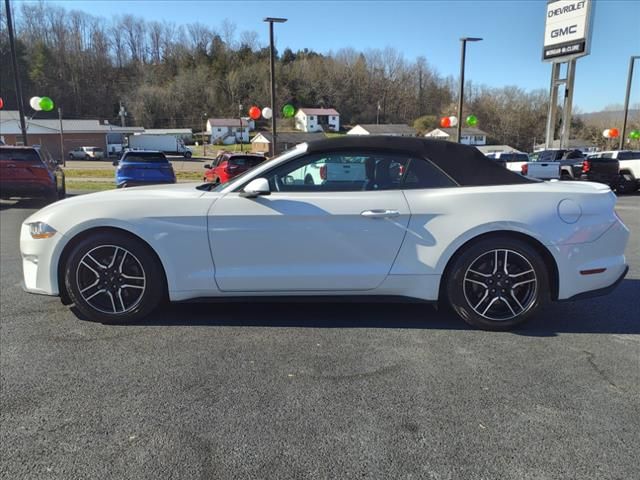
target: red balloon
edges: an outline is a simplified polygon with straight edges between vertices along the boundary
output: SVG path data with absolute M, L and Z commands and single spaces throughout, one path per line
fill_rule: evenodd
M 440 123 L 441 127 L 446 128 L 452 127 L 451 126 L 451 121 L 450 117 L 442 117 Z
M 252 106 L 249 110 L 249 115 L 251 119 L 255 120 L 259 119 L 261 115 L 261 111 L 259 107 L 257 106 Z
M 619 136 L 619 132 L 618 129 L 614 128 L 613 128 L 609 130 L 610 136 L 610 138 L 617 138 Z
M 0 110 L 3 109 L 4 105 L 3 99 L 0 96 Z

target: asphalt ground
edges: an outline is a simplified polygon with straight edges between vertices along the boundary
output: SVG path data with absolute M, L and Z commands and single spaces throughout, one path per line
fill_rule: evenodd
M 473 330 L 449 314 L 416 304 L 264 303 L 187 304 L 169 306 L 142 323 L 112 326 L 80 320 L 55 298 L 28 295 L 20 289 L 21 269 L 18 246 L 18 226 L 38 205 L 33 202 L 0 203 L 0 374 L 0 477 L 4 479 L 314 479 L 318 478 L 435 479 L 639 479 L 640 471 L 640 195 L 620 197 L 618 212 L 633 232 L 627 253 L 631 269 L 626 280 L 610 296 L 577 302 L 552 304 L 518 332 L 496 333 Z

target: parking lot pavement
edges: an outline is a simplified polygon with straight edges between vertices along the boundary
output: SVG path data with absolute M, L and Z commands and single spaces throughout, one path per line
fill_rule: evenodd
M 551 305 L 519 331 L 504 334 L 472 330 L 448 314 L 416 304 L 252 304 L 242 303 L 169 306 L 145 322 L 113 327 L 79 320 L 56 299 L 22 293 L 17 233 L 20 222 L 37 206 L 32 203 L 0 204 L 0 267 L 1 479 L 279 478 L 575 479 L 640 479 L 640 243 L 640 195 L 620 198 L 618 212 L 633 232 L 627 253 L 631 268 L 628 277 L 610 297 Z

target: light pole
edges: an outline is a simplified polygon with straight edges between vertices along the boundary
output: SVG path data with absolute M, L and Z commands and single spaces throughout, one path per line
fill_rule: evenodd
M 460 39 L 461 43 L 461 54 L 460 77 L 459 93 L 458 106 L 458 114 L 457 133 L 456 140 L 459 144 L 461 139 L 462 118 L 463 106 L 464 84 L 465 65 L 466 49 L 466 42 L 474 42 L 481 41 L 483 38 L 471 37 L 464 37 Z
M 204 129 L 202 134 L 203 152 L 203 156 L 206 157 L 206 139 L 205 137 L 207 128 L 208 120 L 208 114 L 204 111 L 203 115 L 205 123 Z
M 276 113 L 275 90 L 275 70 L 274 47 L 274 34 L 273 23 L 283 23 L 288 20 L 284 18 L 267 17 L 262 20 L 269 23 L 270 53 L 270 63 L 271 95 L 272 123 L 272 135 L 271 156 L 275 156 L 277 143 L 276 124 Z
M 242 104 L 239 104 L 239 112 L 240 132 L 240 147 L 242 153 L 243 151 L 243 134 L 242 115 L 242 108 L 243 108 Z
M 627 84 L 625 99 L 623 124 L 622 131 L 620 137 L 619 148 L 621 151 L 624 147 L 624 140 L 626 135 L 626 131 L 628 118 L 630 95 L 632 80 L 633 75 L 634 63 L 636 59 L 640 59 L 640 56 L 630 56 Z
M 21 129 L 22 135 L 23 145 L 28 146 L 27 137 L 27 129 L 25 119 L 23 100 L 21 84 L 19 76 L 16 52 L 12 17 L 10 1 L 9 0 L 5 0 L 6 17 L 7 23 L 11 54 L 11 58 L 13 69 L 14 80 L 16 95 L 16 102 L 18 106 Z

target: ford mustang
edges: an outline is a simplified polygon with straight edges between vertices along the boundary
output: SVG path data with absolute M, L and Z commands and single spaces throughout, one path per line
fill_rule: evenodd
M 468 324 L 487 329 L 507 329 L 523 322 L 549 301 L 572 300 L 610 292 L 627 273 L 624 251 L 630 233 L 614 211 L 616 198 L 608 186 L 592 183 L 532 180 L 500 167 L 473 147 L 417 138 L 348 136 L 303 144 L 223 184 L 183 184 L 142 187 L 97 193 L 60 201 L 33 214 L 22 224 L 21 245 L 25 288 L 28 292 L 60 296 L 64 304 L 73 304 L 88 319 L 105 322 L 126 322 L 148 315 L 166 299 L 177 302 L 210 297 L 303 296 L 371 296 L 402 297 L 447 305 Z

